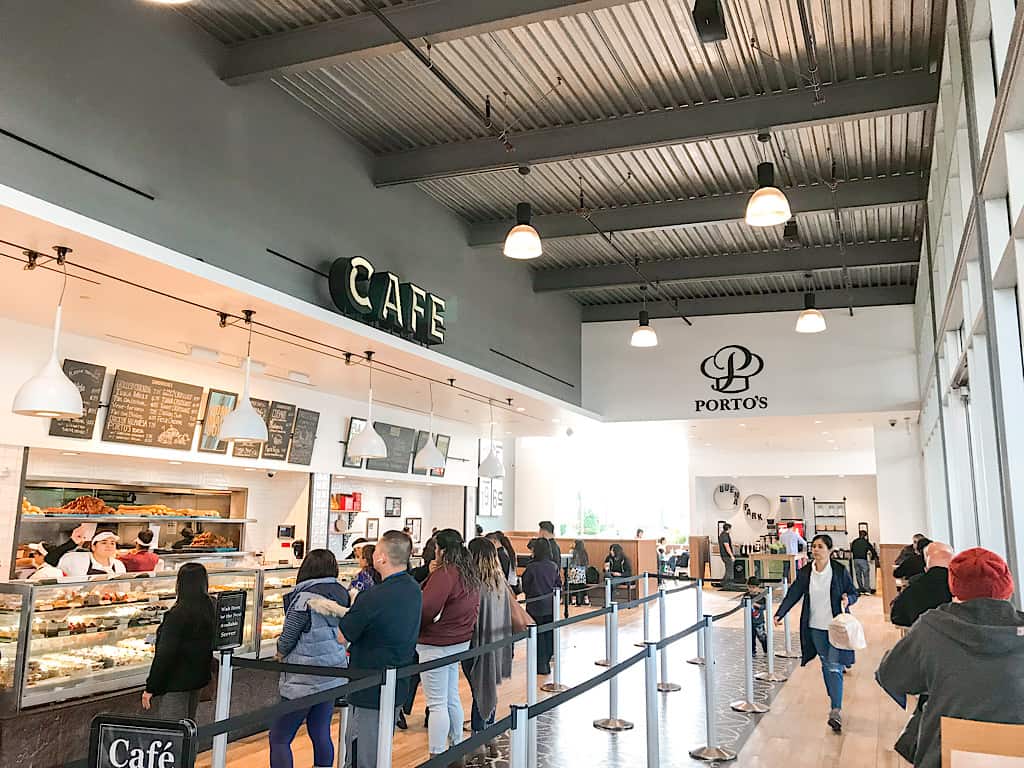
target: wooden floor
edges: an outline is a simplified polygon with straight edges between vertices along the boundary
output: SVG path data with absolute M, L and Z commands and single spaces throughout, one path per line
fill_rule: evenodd
M 770 767 L 801 768 L 901 768 L 907 765 L 891 749 L 907 717 L 879 688 L 872 678 L 882 653 L 896 641 L 896 632 L 883 620 L 880 597 L 865 597 L 854 610 L 864 624 L 869 645 L 845 679 L 844 732 L 834 735 L 825 723 L 828 707 L 818 661 L 796 671 L 781 688 L 770 713 L 763 716 L 733 765 L 754 768 Z M 573 625 L 562 634 L 564 682 L 577 683 L 600 671 L 592 662 L 603 655 L 603 624 L 600 620 Z M 396 733 L 393 764 L 398 768 L 411 768 L 427 758 L 427 739 L 423 721 L 423 698 L 421 693 L 409 721 L 410 729 Z M 266 734 L 235 742 L 229 747 L 228 764 L 233 768 L 252 768 L 269 765 Z M 525 648 L 517 650 L 513 677 L 499 689 L 499 718 L 507 714 L 509 704 L 525 702 Z M 622 613 L 620 659 L 636 652 L 631 643 L 642 638 L 642 613 L 638 610 Z M 693 592 L 683 592 L 671 605 L 669 632 L 676 632 L 694 621 Z M 584 732 L 590 738 L 593 712 L 583 712 L 580 726 L 565 734 L 565 767 L 574 766 L 572 740 Z M 312 767 L 312 751 L 304 731 L 300 731 L 293 745 L 296 768 Z M 732 606 L 737 596 L 707 590 L 704 602 L 705 611 L 718 612 Z M 470 695 L 464 676 L 460 675 L 462 696 L 468 719 Z M 743 626 L 740 614 L 725 620 L 725 626 Z M 199 768 L 207 768 L 210 764 L 208 752 L 197 761 Z M 679 649 L 679 658 L 694 654 L 695 648 Z M 642 690 L 632 691 L 628 684 L 622 696 L 642 695 Z M 656 637 L 657 611 L 652 611 L 652 631 Z M 661 765 L 670 766 L 674 762 L 663 752 Z M 691 637 L 681 643 L 694 644 Z

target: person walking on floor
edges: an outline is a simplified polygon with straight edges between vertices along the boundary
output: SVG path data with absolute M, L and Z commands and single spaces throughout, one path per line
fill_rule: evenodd
M 833 544 L 831 537 L 825 534 L 818 534 L 812 538 L 811 549 L 812 561 L 799 570 L 793 584 L 777 610 L 774 618 L 776 625 L 781 625 L 783 617 L 802 599 L 800 622 L 801 666 L 805 665 L 817 656 L 821 659 L 822 672 L 831 707 L 827 723 L 838 734 L 842 727 L 843 675 L 845 667 L 852 666 L 855 660 L 854 651 L 836 649 L 829 641 L 828 627 L 834 617 L 847 610 L 858 598 L 858 593 L 847 569 L 840 563 L 831 559 Z
M 438 531 L 435 537 L 437 552 L 430 575 L 423 584 L 420 635 L 416 648 L 420 665 L 467 650 L 474 633 L 480 606 L 480 580 L 460 533 L 451 528 Z M 429 752 L 432 757 L 461 742 L 464 713 L 459 693 L 459 664 L 453 663 L 446 666 L 421 673 L 421 684 L 430 714 L 428 729 Z
M 480 581 L 480 608 L 470 647 L 473 648 L 502 640 L 513 634 L 510 603 L 511 592 L 500 564 L 494 544 L 488 538 L 476 538 L 467 545 Z M 494 724 L 497 705 L 497 686 L 512 675 L 512 645 L 462 661 L 464 674 L 469 681 L 472 694 L 471 725 L 474 735 Z M 486 745 L 486 757 L 495 759 L 500 755 L 493 740 Z
M 338 565 L 334 554 L 327 549 L 314 549 L 305 556 L 297 574 L 295 588 L 284 597 L 285 619 L 282 631 L 277 641 L 276 660 L 291 664 L 344 668 L 348 666 L 347 649 L 337 641 L 338 626 L 350 603 L 349 592 L 338 582 Z M 331 768 L 334 764 L 334 747 L 331 731 L 334 703 L 333 699 L 285 714 L 272 724 L 269 733 L 271 768 L 293 768 L 291 743 L 304 721 L 313 747 L 313 768 Z M 283 700 L 297 699 L 346 684 L 346 678 L 282 673 L 279 682 L 279 691 Z
M 799 558 L 801 550 L 806 548 L 807 543 L 796 528 L 795 521 L 788 521 L 785 529 L 779 536 L 780 543 L 785 547 L 785 553 L 790 557 L 783 562 L 783 577 L 788 580 L 791 579 L 791 575 L 793 563 Z
M 869 540 L 867 530 L 861 530 L 858 536 L 850 545 L 854 573 L 858 592 L 862 594 L 875 592 L 871 587 L 871 562 L 879 562 L 879 557 L 877 551 Z
M 929 610 L 952 601 L 953 597 L 949 585 L 949 572 L 948 567 L 954 556 L 953 550 L 949 545 L 939 542 L 932 542 L 925 549 L 926 572 L 915 579 L 897 595 L 890 608 L 890 620 L 894 625 L 908 627 L 912 626 L 922 614 Z
M 524 571 L 522 578 L 522 585 L 526 599 L 545 597 L 549 599 L 539 599 L 526 603 L 526 610 L 538 626 L 551 622 L 554 618 L 554 609 L 550 597 L 560 582 L 559 568 L 551 559 L 551 551 L 548 540 L 540 538 L 533 542 L 533 558 Z M 537 642 L 537 675 L 547 675 L 551 673 L 550 665 L 553 654 L 553 632 L 538 633 Z
M 948 565 L 949 585 L 954 601 L 925 612 L 898 643 L 884 656 L 876 673 L 878 684 L 903 706 L 907 695 L 929 694 L 911 750 L 899 752 L 912 760 L 915 768 L 939 768 L 943 764 L 940 738 L 942 717 L 1006 724 L 1024 725 L 1024 615 L 1009 602 L 1013 592 L 1013 578 L 1005 561 L 998 554 L 982 548 L 971 548 L 957 555 Z
M 154 656 L 141 701 L 142 709 L 148 711 L 154 708 L 158 717 L 165 720 L 196 719 L 200 690 L 210 683 L 214 636 L 215 610 L 209 592 L 207 571 L 203 565 L 196 563 L 186 563 L 177 571 L 175 604 L 166 613 L 157 631 Z
M 359 599 L 339 621 L 338 642 L 348 645 L 351 667 L 361 670 L 383 670 L 389 667 L 401 667 L 415 663 L 415 647 L 420 628 L 422 592 L 407 570 L 412 548 L 411 537 L 398 531 L 390 530 L 381 535 L 374 552 L 374 566 L 383 578 L 380 584 L 360 595 Z M 374 687 L 349 694 L 349 719 L 346 734 L 346 768 L 376 768 L 380 698 L 380 688 Z M 404 701 L 407 696 L 407 679 L 399 678 L 396 684 L 395 702 Z
M 727 587 L 731 585 L 733 581 L 734 569 L 734 552 L 731 537 L 731 524 L 727 523 L 723 523 L 718 537 L 719 553 L 724 565 L 724 575 L 720 586 Z

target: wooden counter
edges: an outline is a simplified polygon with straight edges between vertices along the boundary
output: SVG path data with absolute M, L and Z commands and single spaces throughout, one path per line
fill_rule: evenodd
M 895 560 L 906 545 L 900 544 L 879 544 L 878 549 L 880 561 L 878 565 L 884 613 L 887 622 L 890 617 L 890 607 L 900 588 L 893 574 Z
M 622 546 L 625 556 L 629 559 L 634 574 L 644 571 L 655 573 L 658 567 L 657 556 L 657 544 L 655 539 L 626 539 L 587 537 L 578 537 L 583 539 L 591 566 L 603 573 L 604 559 L 608 556 L 610 545 L 617 543 Z M 521 555 L 529 555 L 528 542 L 536 537 L 536 532 L 508 532 L 507 535 L 517 553 Z M 570 554 L 577 538 L 555 537 L 563 555 Z

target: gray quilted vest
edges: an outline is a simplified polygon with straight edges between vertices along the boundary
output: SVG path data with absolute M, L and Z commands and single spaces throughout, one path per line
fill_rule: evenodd
M 302 634 L 295 648 L 283 659 L 284 663 L 329 667 L 337 669 L 349 667 L 346 647 L 338 643 L 337 635 L 339 620 L 347 610 L 334 601 L 311 592 L 301 592 L 296 598 L 288 610 L 309 611 L 311 628 Z M 296 699 L 345 684 L 347 678 L 329 677 L 282 672 L 279 683 L 279 694 L 286 699 Z

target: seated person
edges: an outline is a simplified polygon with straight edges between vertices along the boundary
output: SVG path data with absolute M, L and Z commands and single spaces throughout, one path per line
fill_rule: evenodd
M 609 553 L 604 562 L 606 574 L 615 577 L 627 577 L 632 575 L 632 568 L 629 560 L 625 555 L 622 546 L 618 544 L 612 544 L 609 549 Z

